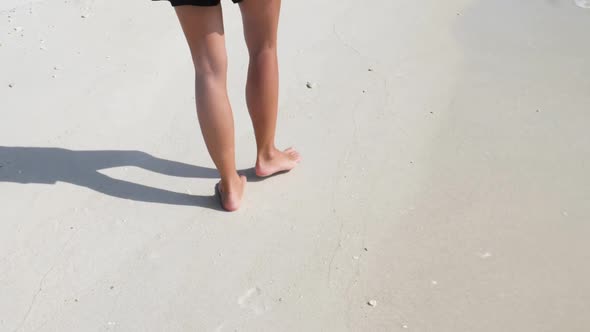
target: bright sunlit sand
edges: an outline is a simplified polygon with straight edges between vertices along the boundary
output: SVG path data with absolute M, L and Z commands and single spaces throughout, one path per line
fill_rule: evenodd
M 191 57 L 171 6 L 162 0 L 96 1 L 1 0 L 0 11 L 0 331 L 433 331 L 442 332 L 555 331 L 582 332 L 590 330 L 589 254 L 590 250 L 590 2 L 582 0 L 463 0 L 283 1 L 279 40 L 281 80 L 278 141 L 281 147 L 296 146 L 305 159 L 294 171 L 262 180 L 254 177 L 256 146 L 244 99 L 244 85 L 248 59 L 237 6 L 223 0 L 229 67 L 228 87 L 235 118 L 237 164 L 251 180 L 241 210 L 232 214 L 220 210 L 214 190 L 218 175 L 203 143 L 195 113 Z

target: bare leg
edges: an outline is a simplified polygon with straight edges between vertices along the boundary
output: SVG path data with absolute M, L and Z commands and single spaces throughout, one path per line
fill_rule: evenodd
M 280 152 L 275 146 L 275 137 L 278 107 L 278 86 L 279 82 L 277 52 L 277 33 L 281 0 L 247 0 L 240 3 L 246 43 L 249 51 L 250 58 L 246 91 L 246 98 L 249 112 L 255 132 L 257 148 L 256 175 L 261 176 L 268 176 L 281 171 L 287 171 L 295 167 L 300 160 L 299 153 L 291 148 Z
M 208 150 L 221 176 L 220 188 L 222 196 L 222 204 L 225 209 L 232 211 L 239 209 L 246 182 L 246 177 L 237 175 L 235 161 L 234 132 L 233 117 L 226 90 L 227 60 L 221 6 L 208 7 L 186 6 L 175 7 L 192 54 L 196 77 L 195 81 L 196 93 L 197 113 L 202 133 Z

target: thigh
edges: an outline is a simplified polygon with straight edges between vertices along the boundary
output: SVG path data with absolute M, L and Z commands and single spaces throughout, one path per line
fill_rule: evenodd
M 277 34 L 281 0 L 243 0 L 239 5 L 241 11 L 244 29 L 245 39 L 250 52 L 257 51 L 266 47 L 272 47 L 276 46 Z
M 175 7 L 176 12 L 185 35 L 197 70 L 211 71 L 216 72 L 223 70 L 226 65 L 226 53 L 222 11 L 221 6 L 181 6 Z

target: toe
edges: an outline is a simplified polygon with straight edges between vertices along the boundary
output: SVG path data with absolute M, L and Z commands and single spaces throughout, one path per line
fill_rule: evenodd
M 291 160 L 298 161 L 300 160 L 300 154 L 298 152 L 294 151 L 289 154 Z

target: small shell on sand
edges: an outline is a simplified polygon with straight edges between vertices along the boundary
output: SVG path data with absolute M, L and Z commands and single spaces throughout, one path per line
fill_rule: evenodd
M 480 258 L 485 259 L 492 257 L 492 254 L 489 252 L 482 252 L 484 253 L 480 253 L 478 254 Z
M 307 88 L 312 89 L 316 87 L 317 86 L 316 84 L 311 82 L 307 82 L 306 85 Z
M 377 301 L 375 300 L 371 300 L 367 302 L 368 305 L 372 307 L 378 306 L 377 305 Z

